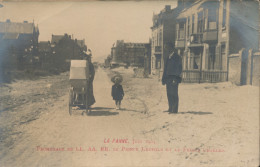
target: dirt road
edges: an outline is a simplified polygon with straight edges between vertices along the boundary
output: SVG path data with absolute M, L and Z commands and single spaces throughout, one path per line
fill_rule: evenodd
M 123 87 L 126 93 L 122 106 L 123 110 L 114 110 L 115 106 L 111 96 L 111 81 L 104 69 L 99 69 L 94 80 L 94 92 L 97 103 L 93 106 L 93 112 L 88 116 L 81 116 L 81 109 L 75 109 L 71 117 L 68 112 L 68 73 L 57 76 L 52 76 L 33 81 L 21 81 L 2 87 L 1 104 L 0 126 L 1 130 L 1 149 L 0 166 L 12 167 L 17 166 L 74 166 L 181 166 L 257 166 L 259 161 L 258 136 L 259 125 L 258 100 L 259 88 L 250 86 L 238 87 L 230 83 L 208 84 L 180 84 L 180 113 L 176 115 L 169 115 L 164 111 L 167 107 L 165 88 L 158 83 L 155 78 L 132 78 L 132 69 L 118 69 L 124 77 Z
M 106 151 L 100 151 L 103 146 L 105 147 L 109 145 L 110 152 L 113 144 L 120 149 L 124 146 L 132 144 L 128 143 L 124 144 L 120 143 L 107 144 L 103 141 L 110 139 L 112 143 L 114 139 L 127 139 L 130 143 L 134 137 L 144 140 L 142 136 L 140 138 L 140 127 L 145 127 L 145 123 L 142 119 L 137 119 L 140 113 L 136 112 L 128 112 L 123 104 L 123 110 L 118 111 L 114 109 L 115 105 L 111 97 L 111 82 L 107 75 L 103 70 L 99 70 L 97 73 L 94 84 L 94 93 L 97 101 L 93 108 L 90 116 L 81 116 L 81 109 L 74 109 L 72 117 L 68 113 L 68 97 L 67 93 L 55 100 L 54 99 L 50 105 L 45 105 L 44 112 L 41 113 L 40 118 L 33 121 L 28 121 L 24 124 L 20 125 L 15 129 L 20 133 L 22 138 L 17 137 L 14 141 L 13 148 L 5 147 L 7 156 L 3 155 L 3 159 L 1 161 L 2 166 L 93 166 L 93 164 L 98 165 L 113 165 L 136 164 L 136 160 L 139 156 L 134 152 L 126 152 L 127 156 L 121 153 L 121 152 L 110 154 Z M 39 109 L 42 102 L 38 102 L 38 104 L 29 103 L 31 109 Z M 97 151 L 88 151 L 89 148 Z M 59 149 L 59 151 L 51 151 L 54 149 Z M 67 82 L 67 80 L 63 80 L 63 82 Z M 66 88 L 64 92 L 68 92 Z

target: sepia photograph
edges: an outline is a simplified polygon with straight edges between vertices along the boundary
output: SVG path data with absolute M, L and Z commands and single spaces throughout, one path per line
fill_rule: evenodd
M 260 117 L 259 113 L 260 51 L 260 21 L 260 2 L 256 0 L 103 0 L 46 0 L 0 0 L 0 167 L 7 167 L 258 167 L 260 163 Z

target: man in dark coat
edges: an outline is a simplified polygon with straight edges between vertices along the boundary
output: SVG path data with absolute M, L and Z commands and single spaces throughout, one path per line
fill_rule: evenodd
M 89 51 L 88 53 L 84 53 L 83 55 L 83 59 L 87 60 L 87 66 L 89 67 L 87 71 L 89 72 L 89 82 L 87 83 L 88 85 L 87 84 L 88 89 L 87 96 L 88 107 L 90 108 L 92 104 L 93 105 L 95 103 L 95 99 L 93 91 L 93 83 L 95 75 L 95 69 L 93 64 L 91 60 L 92 55 L 90 51 L 91 50 L 87 50 Z
M 89 107 L 95 103 L 95 99 L 93 89 L 93 83 L 95 75 L 95 69 L 93 64 L 91 60 L 91 55 L 89 55 L 88 58 L 89 66 L 89 70 L 90 76 L 89 81 L 88 96 L 88 102 L 89 100 L 88 105 Z
M 181 82 L 182 66 L 182 62 L 181 58 L 178 54 L 176 49 L 175 49 L 171 43 L 167 43 L 169 44 L 166 44 L 166 48 L 170 51 L 171 51 L 168 57 L 167 57 L 162 78 L 162 84 L 164 85 L 166 84 L 167 95 L 169 108 L 168 110 L 169 114 L 174 113 L 178 113 L 178 102 L 179 104 L 178 89 L 179 83 Z

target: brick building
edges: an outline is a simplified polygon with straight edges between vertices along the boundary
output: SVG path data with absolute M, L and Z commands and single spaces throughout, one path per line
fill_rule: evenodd
M 0 22 L 0 59 L 2 71 L 14 69 L 22 69 L 20 70 L 27 68 L 33 64 L 35 60 L 37 51 L 38 44 L 39 30 L 37 26 L 36 27 L 34 23 L 30 23 L 26 21 L 19 23 L 21 22 L 12 22 L 9 19 L 5 21 L 7 22 Z
M 44 69 L 51 68 L 52 65 L 53 67 L 53 61 L 49 61 L 52 59 L 52 50 L 53 52 L 50 41 L 40 41 L 38 45 L 38 54 L 40 58 L 40 67 Z
M 183 9 L 177 18 L 175 47 L 178 49 L 180 54 L 183 58 L 183 66 L 184 70 L 183 75 L 184 81 L 189 82 L 213 82 L 226 81 L 228 78 L 228 57 L 230 54 L 237 53 L 243 48 L 248 49 L 258 49 L 258 1 L 241 1 L 223 0 L 219 1 L 201 0 L 197 0 L 188 7 Z
M 148 43 L 126 43 L 122 40 L 118 40 L 115 45 L 111 48 L 111 54 L 112 58 L 111 63 L 112 66 L 133 66 L 142 67 L 144 66 L 144 62 L 145 56 L 148 52 L 147 51 Z
M 164 59 L 167 55 L 169 51 L 165 50 L 164 48 L 164 44 L 170 42 L 174 44 L 175 36 L 175 21 L 177 14 L 176 10 L 172 9 L 170 5 L 166 5 L 164 9 L 158 14 L 154 14 L 153 17 L 153 24 L 151 28 L 152 32 L 151 45 L 151 73 L 154 74 L 158 74 L 163 70 L 164 64 Z
M 65 34 L 63 35 L 52 35 L 52 37 L 51 42 L 45 42 L 41 43 L 41 49 L 39 50 L 39 54 L 43 56 L 42 59 L 43 61 L 45 61 L 41 63 L 46 65 L 44 66 L 50 66 L 50 64 L 51 64 L 55 65 L 50 68 L 55 68 L 62 71 L 65 71 L 69 69 L 71 59 L 82 59 L 83 53 L 83 52 L 87 50 L 87 45 L 86 47 L 84 38 L 83 40 L 72 39 L 71 35 Z

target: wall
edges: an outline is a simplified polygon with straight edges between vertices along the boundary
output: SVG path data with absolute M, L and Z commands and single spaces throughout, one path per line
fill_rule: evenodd
M 252 85 L 257 86 L 259 86 L 260 78 L 260 53 L 257 54 L 259 55 L 254 55 L 252 60 L 253 60 L 252 66 L 253 64 L 252 71 Z
M 259 86 L 260 72 L 260 52 L 259 52 L 252 54 L 253 53 L 249 50 L 241 49 L 238 54 L 234 54 L 229 56 L 228 59 L 229 64 L 228 65 L 228 80 L 237 85 L 243 85 L 250 84 L 255 86 Z
M 228 72 L 229 70 L 228 76 L 228 80 L 237 85 L 240 85 L 240 81 L 241 69 L 241 58 L 238 56 L 233 56 L 228 58 L 229 63 L 229 67 Z

